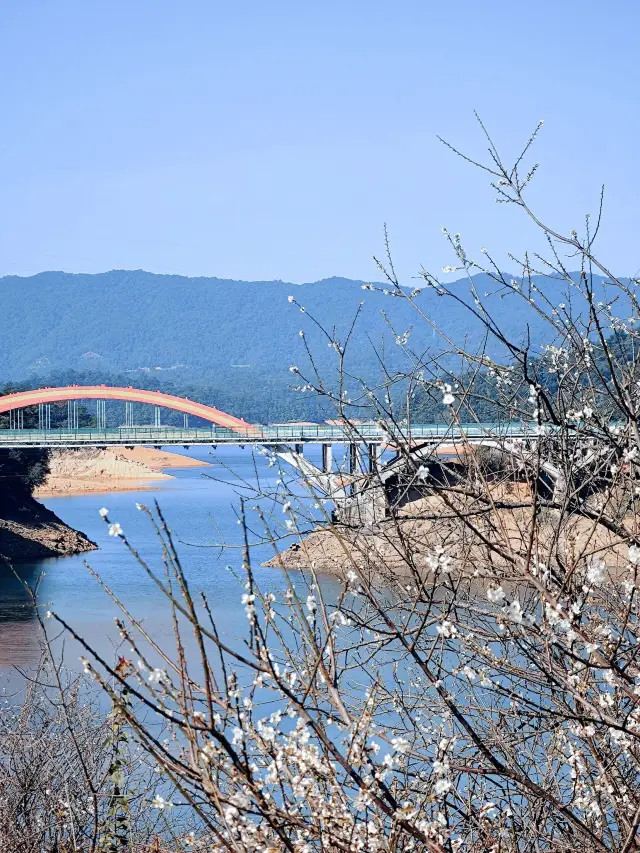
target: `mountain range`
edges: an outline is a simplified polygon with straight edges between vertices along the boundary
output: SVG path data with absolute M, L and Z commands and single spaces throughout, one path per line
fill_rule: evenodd
M 45 385 L 52 376 L 71 369 L 83 374 L 130 377 L 130 384 L 189 383 L 249 397 L 257 389 L 273 388 L 280 394 L 293 382 L 289 367 L 294 363 L 304 371 L 307 364 L 302 329 L 320 372 L 332 370 L 336 363 L 336 354 L 314 320 L 345 341 L 357 312 L 361 311 L 350 339 L 348 362 L 350 374 L 371 379 L 380 375 L 380 354 L 391 371 L 407 364 L 395 338 L 411 330 L 410 345 L 417 353 L 442 344 L 408 301 L 363 288 L 364 282 L 336 277 L 300 285 L 277 281 L 252 282 L 117 270 L 98 274 L 73 274 L 49 271 L 28 277 L 9 276 L 0 278 L 0 382 L 27 380 Z M 450 338 L 473 348 L 481 345 L 484 331 L 461 304 L 442 298 L 431 288 L 422 290 L 415 301 L 426 316 Z M 525 332 L 520 305 L 513 293 L 502 299 L 494 283 L 482 274 L 473 279 L 478 292 L 489 294 L 493 314 L 506 335 L 521 340 Z M 532 343 L 542 343 L 546 330 L 534 312 L 527 312 Z M 566 283 L 545 280 L 537 284 L 558 302 L 565 298 Z M 450 286 L 468 299 L 469 283 L 458 281 Z

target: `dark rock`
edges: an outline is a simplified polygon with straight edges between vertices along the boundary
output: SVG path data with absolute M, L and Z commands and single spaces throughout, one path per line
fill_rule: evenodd
M 97 545 L 90 540 L 85 534 L 70 527 L 63 522 L 50 510 L 33 498 L 21 495 L 21 501 L 14 503 L 5 503 L 2 508 L 0 522 L 0 556 L 15 562 L 57 556 L 72 555 L 97 549 Z

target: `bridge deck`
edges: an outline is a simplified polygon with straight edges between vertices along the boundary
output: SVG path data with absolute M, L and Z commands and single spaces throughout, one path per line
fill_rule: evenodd
M 144 427 L 125 427 L 102 429 L 80 429 L 20 430 L 0 429 L 0 448 L 24 448 L 28 447 L 57 448 L 117 446 L 206 445 L 227 444 L 231 445 L 312 444 L 371 442 L 380 443 L 388 441 L 389 436 L 375 424 L 366 424 L 350 430 L 341 427 L 320 425 L 253 427 L 245 434 L 221 427 L 202 428 Z M 410 441 L 432 440 L 437 443 L 458 443 L 465 441 L 477 442 L 489 437 L 528 438 L 536 437 L 535 424 L 475 424 L 450 427 L 443 425 L 413 425 L 410 432 Z

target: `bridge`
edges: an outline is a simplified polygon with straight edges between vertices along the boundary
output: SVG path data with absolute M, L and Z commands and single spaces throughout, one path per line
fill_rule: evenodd
M 315 484 L 337 503 L 347 503 L 352 484 L 360 474 L 386 471 L 391 475 L 394 465 L 381 466 L 380 461 L 383 449 L 397 449 L 402 445 L 420 453 L 439 446 L 465 443 L 480 444 L 498 439 L 514 443 L 535 437 L 535 425 L 511 424 L 431 425 L 413 425 L 392 436 L 378 423 L 330 423 L 324 424 L 254 425 L 211 406 L 159 392 L 102 385 L 46 388 L 0 396 L 0 414 L 8 414 L 8 426 L 0 429 L 0 448 L 53 448 L 161 446 L 228 445 L 261 445 L 297 470 L 306 481 Z M 96 400 L 96 427 L 79 428 L 78 402 Z M 154 425 L 134 425 L 132 403 L 142 403 L 155 407 Z M 125 403 L 125 424 L 107 426 L 106 403 L 109 399 Z M 345 479 L 334 475 L 333 444 L 345 445 L 345 463 L 340 467 L 350 475 Z M 183 413 L 183 427 L 162 426 L 160 419 L 161 407 Z M 66 426 L 51 428 L 51 407 L 67 402 Z M 318 468 L 304 456 L 304 446 L 314 443 L 322 447 L 322 466 Z M 38 406 L 38 428 L 24 428 L 24 409 Z M 208 422 L 208 426 L 189 427 L 188 420 L 191 415 Z
M 404 455 L 382 465 L 381 454 L 386 448 L 397 451 L 403 445 L 418 462 L 439 446 L 454 446 L 465 443 L 495 445 L 496 441 L 519 458 L 530 451 L 538 435 L 536 424 L 413 425 L 399 429 L 394 436 L 378 423 L 348 423 L 335 422 L 322 424 L 254 425 L 213 407 L 160 392 L 100 385 L 45 388 L 0 396 L 0 414 L 8 414 L 8 425 L 0 430 L 0 448 L 77 448 L 81 447 L 231 445 L 261 445 L 297 470 L 303 479 L 329 496 L 343 517 L 369 523 L 377 517 L 381 503 L 377 494 L 405 463 Z M 79 401 L 96 400 L 96 427 L 79 428 Z M 107 426 L 106 402 L 111 400 L 125 402 L 125 424 Z M 154 407 L 154 425 L 134 425 L 133 403 L 143 403 Z M 162 407 L 183 413 L 183 427 L 161 426 Z M 67 404 L 66 426 L 51 428 L 51 406 Z M 304 447 L 309 444 L 322 445 L 322 459 L 320 469 L 305 458 Z M 333 444 L 345 445 L 345 463 L 339 467 L 348 475 L 334 471 Z M 24 410 L 38 406 L 38 428 L 24 428 Z M 366 477 L 361 491 L 360 474 L 379 473 L 372 497 L 367 492 L 370 477 Z M 189 415 L 208 422 L 208 426 L 189 427 Z
M 8 428 L 0 429 L 0 447 L 11 448 L 39 447 L 44 448 L 161 445 L 277 445 L 332 444 L 336 443 L 390 445 L 397 442 L 377 423 L 339 424 L 295 424 L 270 426 L 254 425 L 211 406 L 156 391 L 100 385 L 96 386 L 72 386 L 29 390 L 0 397 L 0 414 L 9 413 Z M 473 424 L 453 427 L 445 425 L 412 425 L 402 441 L 442 443 L 478 442 L 497 435 L 512 438 L 532 438 L 534 425 L 509 424 L 499 427 L 494 424 Z M 96 400 L 96 427 L 82 428 L 78 427 L 78 401 Z M 155 410 L 155 425 L 133 425 L 133 402 L 153 406 Z M 107 427 L 106 400 L 125 402 L 125 424 Z M 51 406 L 67 402 L 67 423 L 65 427 L 51 429 Z M 183 413 L 184 427 L 162 426 L 160 422 L 161 407 Z M 24 409 L 38 406 L 38 429 L 24 429 Z M 209 427 L 188 427 L 189 415 L 209 422 Z

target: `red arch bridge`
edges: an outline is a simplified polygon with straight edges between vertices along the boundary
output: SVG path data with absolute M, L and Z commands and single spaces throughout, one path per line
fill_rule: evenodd
M 325 424 L 254 425 L 211 406 L 156 391 L 100 385 L 42 388 L 0 396 L 0 415 L 6 415 L 4 428 L 0 428 L 0 447 L 11 448 L 39 447 L 56 448 L 115 446 L 215 445 L 222 444 L 267 446 L 310 476 L 318 474 L 319 470 L 302 459 L 303 444 L 319 444 L 323 446 L 323 470 L 331 471 L 331 445 L 338 443 L 349 445 L 349 470 L 372 468 L 377 461 L 381 446 L 398 444 L 376 423 L 362 423 L 351 425 L 337 423 Z M 495 425 L 474 425 L 453 427 L 442 425 L 411 426 L 410 436 L 403 436 L 401 440 L 418 443 L 453 443 L 468 441 L 480 443 L 497 434 Z M 78 406 L 79 402 L 96 401 L 96 427 L 79 428 Z M 133 403 L 153 406 L 154 423 L 145 425 L 134 425 Z M 116 425 L 107 423 L 107 401 L 125 402 L 124 423 Z M 511 439 L 531 438 L 531 432 L 519 425 L 502 425 L 500 434 Z M 182 427 L 163 426 L 161 422 L 162 408 L 183 413 Z M 38 407 L 38 428 L 25 428 L 24 409 Z M 65 406 L 67 410 L 62 427 L 52 427 L 52 406 Z M 189 416 L 208 422 L 206 426 L 189 426 Z

